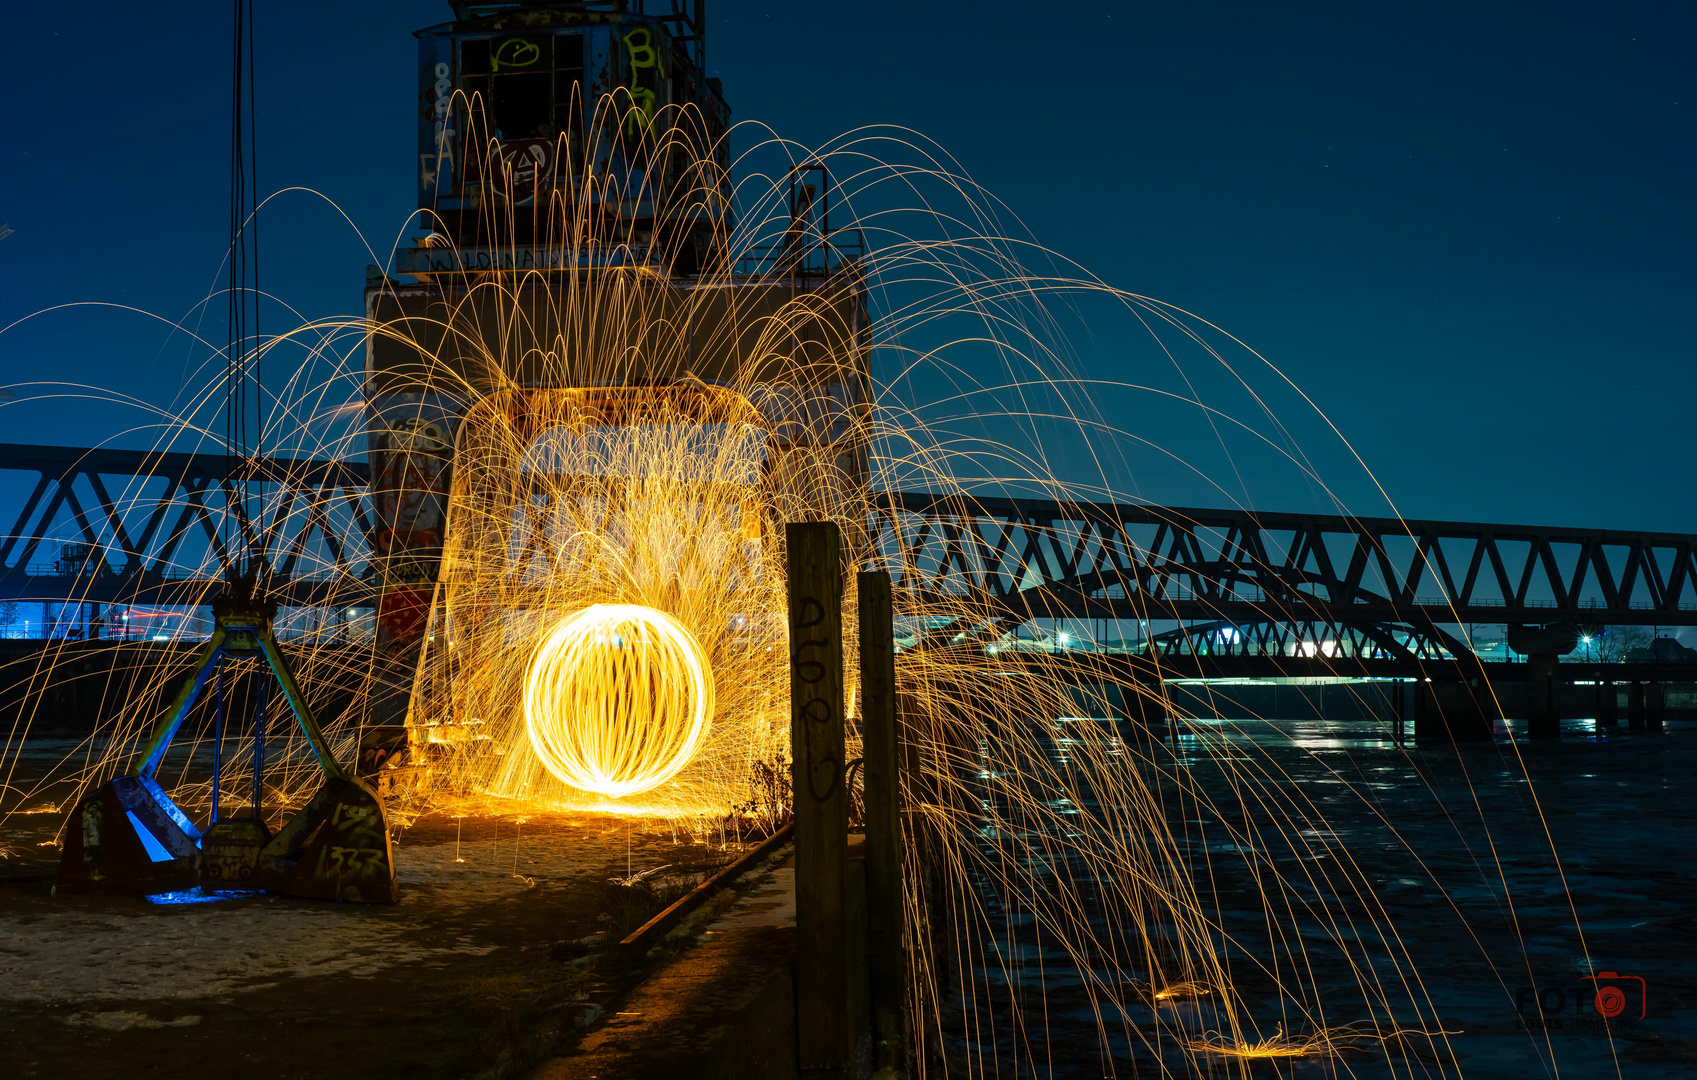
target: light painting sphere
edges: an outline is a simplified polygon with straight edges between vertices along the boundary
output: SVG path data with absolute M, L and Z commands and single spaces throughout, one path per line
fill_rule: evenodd
M 643 792 L 666 782 L 685 767 L 697 751 L 709 727 L 714 707 L 714 687 L 710 665 L 698 642 L 674 616 L 641 605 L 595 605 L 562 620 L 549 630 L 535 650 L 525 681 L 522 704 L 531 745 L 548 771 L 571 787 L 616 798 Z

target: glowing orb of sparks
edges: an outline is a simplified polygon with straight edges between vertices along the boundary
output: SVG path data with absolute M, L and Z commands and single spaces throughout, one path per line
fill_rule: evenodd
M 672 615 L 641 605 L 594 605 L 555 624 L 537 647 L 525 680 L 522 704 L 531 745 L 548 771 L 572 787 L 617 798 L 653 789 L 679 773 L 696 753 L 709 726 L 715 699 L 713 676 L 705 654 L 691 633 Z

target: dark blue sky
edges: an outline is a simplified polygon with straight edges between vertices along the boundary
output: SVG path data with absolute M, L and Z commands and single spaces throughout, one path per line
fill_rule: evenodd
M 1693 400 L 1694 166 L 1693 8 L 1689 4 L 1163 5 L 782 5 L 713 0 L 709 52 L 738 120 L 758 120 L 807 145 L 867 124 L 901 124 L 933 138 L 1047 245 L 1116 286 L 1197 312 L 1263 353 L 1326 409 L 1408 515 L 1697 531 L 1687 433 Z M 111 300 L 180 320 L 215 286 L 227 225 L 228 4 L 33 6 L 12 15 L 7 67 L 16 93 L 0 143 L 0 217 L 18 231 L 0 244 L 0 324 L 60 303 Z M 413 195 L 414 29 L 449 17 L 446 2 L 260 4 L 261 185 L 313 187 L 335 201 L 382 256 L 404 226 Z M 46 315 L 0 336 L 0 381 L 74 379 L 169 407 L 199 349 L 140 317 L 84 309 Z M 322 199 L 290 193 L 263 218 L 264 282 L 308 318 L 357 313 L 367 255 L 358 234 Z M 1227 458 L 1192 414 L 1145 395 L 1102 395 L 1106 414 L 1191 461 L 1242 499 L 1267 508 L 1317 509 L 1315 489 L 1243 443 Z M 70 402 L 0 411 L 6 441 L 93 443 L 138 416 Z M 1159 383 L 1158 360 L 1125 317 L 1097 317 L 1077 343 L 1085 371 L 1100 378 Z M 1284 394 L 1275 407 L 1352 509 L 1382 511 L 1350 458 Z M 1150 499 L 1219 505 L 1227 496 L 1135 452 L 1129 485 Z M 222 342 L 221 301 L 204 328 Z

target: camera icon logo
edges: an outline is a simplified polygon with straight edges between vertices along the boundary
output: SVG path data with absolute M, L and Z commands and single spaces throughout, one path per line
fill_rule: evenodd
M 1612 971 L 1605 971 L 1593 976 L 1583 976 L 1581 981 L 1592 981 L 1596 989 L 1593 1005 L 1598 1014 L 1606 1018 L 1618 1017 L 1625 1011 L 1628 1001 L 1627 992 L 1635 982 L 1640 1001 L 1640 1019 L 1647 1017 L 1647 992 L 1644 978 L 1630 975 L 1622 975 Z

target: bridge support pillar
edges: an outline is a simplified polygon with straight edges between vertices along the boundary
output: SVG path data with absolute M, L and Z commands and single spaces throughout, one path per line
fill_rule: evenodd
M 1612 680 L 1598 680 L 1597 688 L 1596 726 L 1600 732 L 1610 731 L 1618 727 L 1618 693 L 1616 685 Z
M 1527 661 L 1528 675 L 1527 693 L 1528 715 L 1528 736 L 1532 738 L 1557 738 L 1560 733 L 1560 718 L 1556 703 L 1558 682 L 1559 654 L 1553 653 L 1530 654 Z
M 1645 731 L 1653 733 L 1662 732 L 1664 728 L 1665 712 L 1665 685 L 1659 682 L 1652 682 L 1645 687 Z
M 1416 682 L 1413 687 L 1415 740 L 1417 744 L 1433 744 L 1488 741 L 1494 737 L 1494 725 L 1488 710 L 1482 706 L 1480 688 L 1460 679 Z
M 1637 679 L 1627 683 L 1628 730 L 1633 731 L 1645 731 L 1647 722 L 1645 684 Z
M 1142 743 L 1165 741 L 1168 722 L 1166 702 L 1159 679 L 1138 678 L 1134 685 L 1122 684 L 1120 688 L 1127 741 Z

